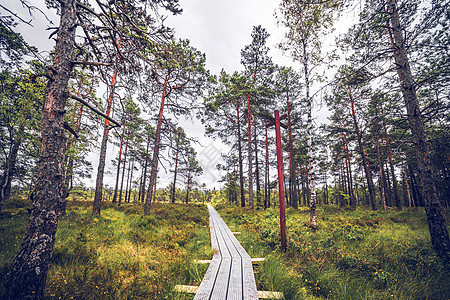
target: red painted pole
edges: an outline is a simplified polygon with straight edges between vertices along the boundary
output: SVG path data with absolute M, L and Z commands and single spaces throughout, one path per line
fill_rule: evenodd
M 286 251 L 286 219 L 285 215 L 284 184 L 283 159 L 282 154 L 281 140 L 280 123 L 280 119 L 279 112 L 277 109 L 275 112 L 275 118 L 276 140 L 277 159 L 278 175 L 279 197 L 280 220 L 281 236 L 281 246 L 283 251 Z

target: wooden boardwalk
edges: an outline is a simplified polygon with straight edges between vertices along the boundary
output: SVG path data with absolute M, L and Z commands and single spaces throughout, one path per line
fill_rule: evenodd
M 251 258 L 213 207 L 208 204 L 208 208 L 210 216 L 210 223 L 211 243 L 212 247 L 215 251 L 211 262 L 193 300 L 239 300 L 258 299 L 256 284 L 254 276 Z

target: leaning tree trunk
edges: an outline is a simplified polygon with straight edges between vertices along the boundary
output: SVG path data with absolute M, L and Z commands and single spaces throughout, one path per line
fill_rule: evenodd
M 365 174 L 369 192 L 369 197 L 371 205 L 373 210 L 377 210 L 377 206 L 375 194 L 375 190 L 372 177 L 372 174 L 369 167 L 367 158 L 364 152 L 362 140 L 362 134 L 359 128 L 358 122 L 356 118 L 356 113 L 355 111 L 353 98 L 351 93 L 351 89 L 349 85 L 348 89 L 351 103 L 352 115 L 354 125 L 357 136 L 358 147 L 362 162 L 363 167 Z
M 10 299 L 39 299 L 43 298 L 45 284 L 51 258 L 59 217 L 64 200 L 64 163 L 66 144 L 66 138 L 64 132 L 64 119 L 65 107 L 68 96 L 67 86 L 72 68 L 72 60 L 75 42 L 76 20 L 76 0 L 60 1 L 60 24 L 55 49 L 55 62 L 52 69 L 54 74 L 49 82 L 42 115 L 42 144 L 40 158 L 38 178 L 34 189 L 31 195 L 32 203 L 30 218 L 25 236 L 19 250 L 10 267 L 10 271 L 6 277 L 5 285 L 6 291 L 5 298 Z
M 394 57 L 400 82 L 400 88 L 406 105 L 408 118 L 413 141 L 418 169 L 419 182 L 424 199 L 431 240 L 434 250 L 439 257 L 448 262 L 450 259 L 450 241 L 445 219 L 442 210 L 434 182 L 434 176 L 432 168 L 425 134 L 423 117 L 419 107 L 419 101 L 416 94 L 416 89 L 409 63 L 399 16 L 395 0 L 391 0 L 390 5 L 390 17 L 392 28 Z
M 103 187 L 103 183 L 104 171 L 106 163 L 106 154 L 107 146 L 109 131 L 109 120 L 105 119 L 103 136 L 100 151 L 98 170 L 97 174 L 95 195 L 94 199 L 93 208 L 93 216 L 100 216 Z M 109 116 L 111 112 L 114 96 L 115 90 L 116 78 L 118 70 L 118 66 L 119 54 L 117 55 L 114 66 L 114 72 L 111 81 L 111 88 L 110 93 L 107 104 L 106 115 Z M 121 39 L 119 39 L 118 45 L 118 49 L 120 49 Z

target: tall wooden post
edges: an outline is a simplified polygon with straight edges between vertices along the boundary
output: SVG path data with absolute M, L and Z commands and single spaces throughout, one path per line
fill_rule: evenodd
M 283 161 L 282 152 L 281 142 L 280 119 L 279 112 L 277 109 L 275 112 L 275 118 L 276 140 L 277 162 L 278 175 L 279 197 L 280 220 L 281 238 L 281 246 L 283 251 L 286 251 L 286 222 L 285 211 L 284 192 L 285 194 L 284 187 Z

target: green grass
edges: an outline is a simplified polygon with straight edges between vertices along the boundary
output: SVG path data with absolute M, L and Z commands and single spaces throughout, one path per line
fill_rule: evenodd
M 46 286 L 46 297 L 56 299 L 193 299 L 192 295 L 175 293 L 172 288 L 177 284 L 199 285 L 208 266 L 192 263 L 196 259 L 210 259 L 212 255 L 209 240 L 208 215 L 206 206 L 193 204 L 187 205 L 179 204 L 157 203 L 152 206 L 152 215 L 143 216 L 143 207 L 136 204 L 126 204 L 119 207 L 104 203 L 100 217 L 92 218 L 91 213 L 92 201 L 69 201 L 66 216 L 61 217 Z M 12 209 L 0 216 L 0 224 L 1 232 L 0 241 L 2 248 L 0 255 L 0 277 L 4 278 L 10 263 L 17 251 L 26 228 L 28 214 L 25 210 Z
M 259 289 L 280 291 L 284 292 L 286 299 L 450 299 L 450 270 L 439 261 L 432 250 L 425 213 L 417 212 L 389 210 L 385 212 L 359 208 L 355 210 L 342 209 L 332 206 L 318 207 L 317 212 L 318 229 L 312 229 L 309 224 L 309 212 L 307 208 L 296 210 L 289 208 L 287 213 L 288 250 L 283 254 L 280 249 L 279 224 L 279 213 L 277 207 L 266 210 L 257 210 L 253 215 L 246 209 L 220 205 L 215 207 L 228 223 L 236 226 L 235 230 L 245 232 L 238 237 L 251 256 L 266 257 L 266 261 L 260 266 L 257 281 Z

